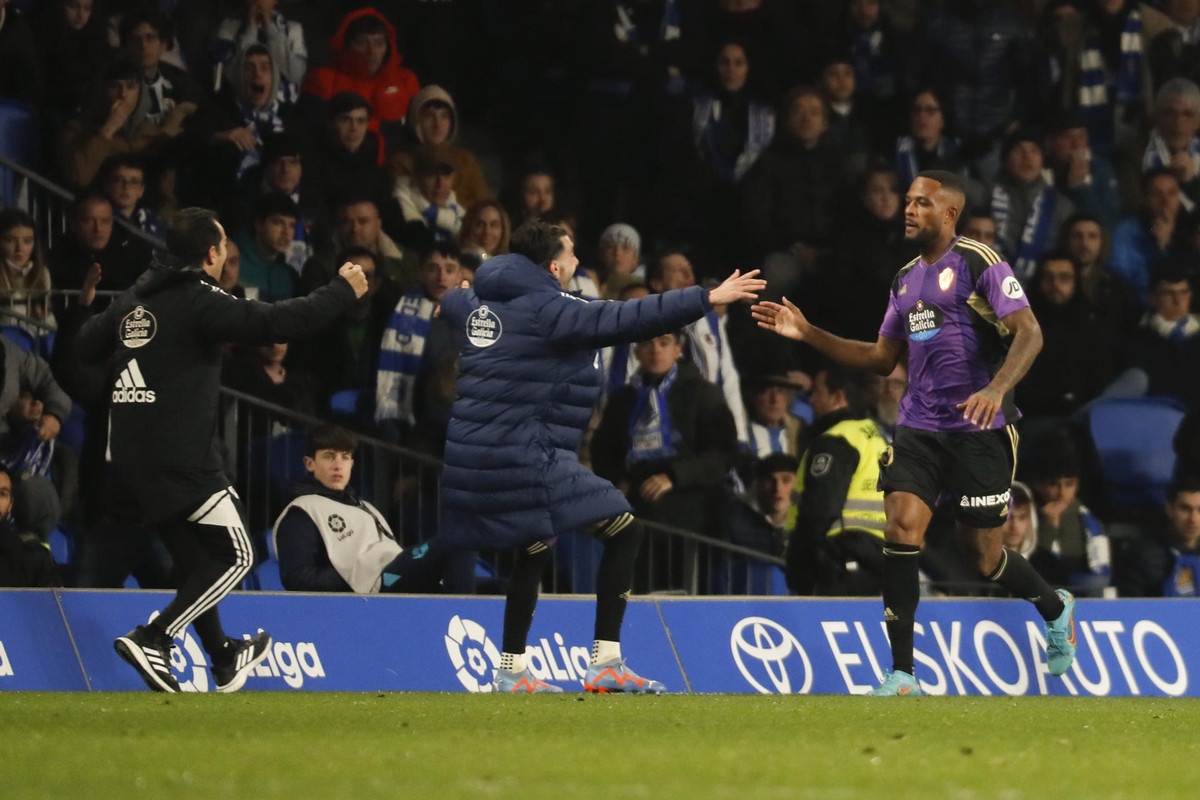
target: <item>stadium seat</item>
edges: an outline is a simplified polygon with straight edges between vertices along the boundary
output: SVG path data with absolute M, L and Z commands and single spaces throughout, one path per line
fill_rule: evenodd
M 70 448 L 76 453 L 80 453 L 83 447 L 84 435 L 85 412 L 83 406 L 76 403 L 72 407 L 67 419 L 63 421 L 58 438 L 58 442 Z
M 269 559 L 255 566 L 252 573 L 257 583 L 256 590 L 265 591 L 285 591 L 281 581 L 279 562 L 274 559 Z
M 36 341 L 30 333 L 21 327 L 14 325 L 0 325 L 0 335 L 10 342 L 16 345 L 26 352 L 37 352 Z
M 74 541 L 72 536 L 66 531 L 59 527 L 55 527 L 50 533 L 48 539 L 51 554 L 55 562 L 60 565 L 67 565 L 71 563 L 74 550 Z
M 714 594 L 779 596 L 789 595 L 784 570 L 778 565 L 738 557 L 729 560 L 713 568 L 712 590 Z
M 357 415 L 362 394 L 362 389 L 345 389 L 333 393 L 330 399 L 329 410 L 333 417 L 353 417 Z
M 0 98 L 0 152 L 12 161 L 32 169 L 38 167 L 38 126 L 36 112 L 24 104 L 10 98 Z M 21 178 L 10 169 L 0 166 L 0 207 L 14 207 L 19 205 Z
M 1160 505 L 1165 502 L 1166 493 L 1173 476 L 1175 461 L 1172 439 L 1185 414 L 1184 407 L 1174 399 L 1157 397 L 1103 399 L 1093 404 L 1088 416 L 1090 434 L 1098 455 L 1100 471 L 1107 500 L 1113 508 Z
M 596 575 L 603 549 L 603 545 L 593 537 L 585 534 L 570 534 L 559 536 L 555 547 L 557 572 L 568 584 L 572 593 L 581 594 L 590 594 L 596 591 Z

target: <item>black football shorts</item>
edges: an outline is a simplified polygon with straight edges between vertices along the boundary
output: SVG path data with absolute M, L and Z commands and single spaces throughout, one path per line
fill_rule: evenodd
M 967 526 L 982 529 L 996 528 L 1003 524 L 1009 511 L 1011 485 L 1014 478 L 1018 437 L 1015 426 L 1009 425 L 1004 428 L 977 432 L 932 432 L 897 426 L 894 442 L 882 458 L 880 488 L 886 493 L 900 491 L 913 493 L 934 510 L 941 496 L 956 506 L 956 519 Z

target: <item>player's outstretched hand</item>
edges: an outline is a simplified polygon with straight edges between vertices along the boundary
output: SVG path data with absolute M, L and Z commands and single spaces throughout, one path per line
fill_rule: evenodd
M 368 282 L 365 274 L 361 266 L 347 261 L 339 270 L 338 274 L 349 282 L 354 290 L 356 297 L 360 298 L 364 296 L 368 289 Z
M 751 311 L 753 317 L 761 327 L 786 337 L 800 341 L 804 340 L 806 331 L 811 326 L 799 308 L 785 297 L 782 297 L 783 305 L 769 301 L 763 301 L 752 306 Z
M 763 290 L 766 286 L 766 280 L 757 277 L 761 271 L 756 269 L 743 274 L 739 270 L 735 271 L 719 285 L 709 292 L 710 303 L 714 306 L 725 305 L 742 300 L 757 300 L 757 293 Z

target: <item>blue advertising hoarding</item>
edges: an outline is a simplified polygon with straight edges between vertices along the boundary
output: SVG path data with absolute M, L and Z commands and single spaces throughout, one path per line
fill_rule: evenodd
M 268 657 L 245 684 L 248 690 L 299 691 L 489 691 L 492 672 L 499 663 L 504 601 L 497 597 L 310 595 L 237 591 L 221 604 L 222 621 L 231 635 L 269 630 L 274 640 Z M 1029 604 L 1017 600 L 924 600 L 918 612 L 916 668 L 924 690 L 933 695 L 1200 696 L 1200 683 L 1192 679 L 1200 659 L 1200 608 L 1194 600 L 1080 600 L 1077 609 L 1078 654 L 1075 666 L 1061 679 L 1046 671 L 1042 623 Z M 629 603 L 622 646 L 634 670 L 664 682 L 671 692 L 857 694 L 869 690 L 891 664 L 880 600 L 824 600 L 789 598 L 638 598 Z M 0 590 L 0 690 L 146 690 L 139 677 L 114 653 L 112 641 L 170 601 L 169 593 L 140 591 Z M 535 676 L 579 692 L 591 650 L 594 600 L 550 595 L 541 600 L 529 638 L 528 661 Z M 213 691 L 206 655 L 191 630 L 177 640 L 171 659 L 185 691 Z
M 0 590 L 0 689 L 27 690 L 87 690 L 86 685 L 72 646 L 66 623 L 54 592 L 42 590 Z
M 1005 600 L 943 600 L 921 602 L 915 638 L 916 672 L 928 694 L 975 695 L 1107 695 L 1196 696 L 1200 689 L 1192 674 L 1200 662 L 1200 609 L 1190 600 L 1079 601 L 1077 608 L 1077 659 L 1070 672 L 1058 679 L 1046 669 L 1043 623 L 1028 603 Z M 684 667 L 691 691 L 699 692 L 862 694 L 877 684 L 892 662 L 879 600 L 808 600 L 763 598 L 734 602 L 718 600 L 659 601 L 665 623 Z

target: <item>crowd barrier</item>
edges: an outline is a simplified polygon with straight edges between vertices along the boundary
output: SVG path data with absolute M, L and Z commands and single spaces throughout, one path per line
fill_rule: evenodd
M 237 592 L 222 604 L 222 621 L 231 633 L 268 629 L 275 640 L 269 655 L 245 684 L 248 690 L 487 692 L 499 657 L 504 600 L 495 597 L 318 595 Z M 1029 604 L 1020 601 L 935 599 L 922 602 L 916 636 L 917 669 L 925 690 L 934 695 L 1200 696 L 1200 683 L 1191 683 L 1191 667 L 1200 663 L 1200 619 L 1191 600 L 1079 600 L 1077 613 L 1078 655 L 1074 667 L 1061 679 L 1046 671 L 1042 625 Z M 879 599 L 836 600 L 765 598 L 709 599 L 646 596 L 630 601 L 622 646 L 634 669 L 663 681 L 671 692 L 718 693 L 857 694 L 875 685 L 890 662 Z M 0 690 L 103 691 L 146 690 L 139 678 L 115 653 L 111 642 L 168 601 L 169 594 L 149 591 L 9 590 L 0 592 Z M 593 600 L 549 595 L 541 600 L 529 639 L 528 659 L 535 676 L 580 691 L 592 644 Z M 186 691 L 214 690 L 204 651 L 190 631 L 178 640 L 171 660 Z

